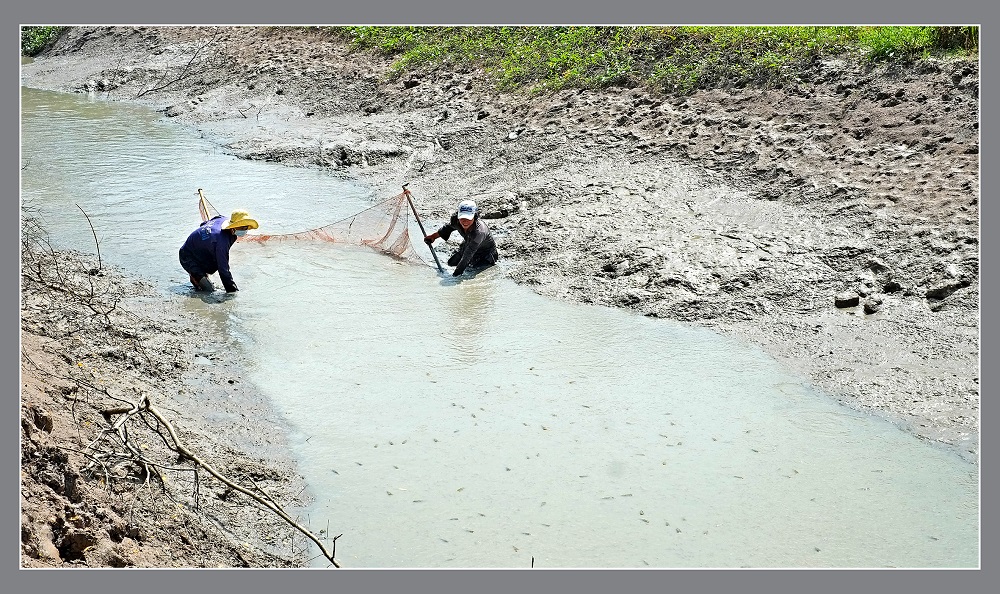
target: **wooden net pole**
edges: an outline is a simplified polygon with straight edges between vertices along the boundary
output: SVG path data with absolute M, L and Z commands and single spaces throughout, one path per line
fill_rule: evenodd
M 410 208 L 414 215 L 423 236 L 423 238 L 427 236 L 426 232 L 417 212 L 412 201 L 410 192 L 407 188 L 408 184 L 404 184 L 402 187 Z M 444 271 L 432 246 L 428 246 L 431 252 L 439 272 L 444 272 Z

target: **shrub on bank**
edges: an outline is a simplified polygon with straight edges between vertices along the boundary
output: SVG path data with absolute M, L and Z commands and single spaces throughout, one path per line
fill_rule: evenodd
M 25 26 L 21 28 L 21 56 L 35 56 L 56 39 L 59 35 L 66 27 L 54 26 Z
M 571 87 L 590 88 L 645 85 L 664 91 L 681 93 L 712 86 L 772 86 L 794 80 L 798 74 L 822 58 L 843 57 L 866 62 L 909 62 L 919 58 L 956 53 L 975 56 L 978 52 L 978 27 L 875 27 L 871 26 L 809 27 L 718 26 L 634 27 L 400 27 L 364 26 L 321 28 L 350 42 L 355 48 L 394 57 L 393 71 L 396 76 L 422 68 L 442 66 L 483 69 L 501 90 L 525 87 L 537 91 Z

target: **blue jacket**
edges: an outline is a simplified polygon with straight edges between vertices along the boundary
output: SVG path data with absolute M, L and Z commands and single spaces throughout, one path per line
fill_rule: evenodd
M 226 219 L 220 215 L 204 222 L 190 234 L 180 250 L 181 263 L 188 272 L 196 276 L 211 274 L 217 271 L 225 288 L 229 293 L 238 290 L 230 271 L 229 262 L 229 256 L 230 248 L 237 239 L 235 235 L 221 228 Z

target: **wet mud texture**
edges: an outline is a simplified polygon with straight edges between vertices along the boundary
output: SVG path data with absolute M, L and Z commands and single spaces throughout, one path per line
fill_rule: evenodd
M 498 235 L 505 273 L 543 295 L 634 310 L 644 315 L 707 326 L 757 345 L 846 405 L 884 417 L 919 436 L 979 461 L 979 70 L 975 60 L 929 60 L 890 69 L 836 61 L 818 62 L 783 89 L 702 89 L 684 98 L 628 88 L 537 95 L 493 92 L 481 72 L 443 67 L 393 78 L 387 61 L 358 53 L 315 30 L 271 28 L 74 28 L 22 72 L 24 84 L 146 104 L 219 140 L 234 156 L 337 171 L 389 195 L 408 182 L 428 226 L 444 221 L 460 199 L 473 197 Z
M 156 294 L 149 285 L 99 264 L 96 258 L 70 251 L 28 254 L 23 260 L 21 318 L 21 567 L 295 567 L 313 550 L 283 521 L 201 470 L 196 482 L 192 464 L 168 447 L 168 433 L 133 419 L 119 435 L 107 430 L 122 417 L 101 412 L 136 402 L 145 396 L 168 419 L 187 448 L 237 483 L 249 486 L 253 480 L 293 513 L 303 505 L 303 483 L 287 453 L 286 428 L 279 426 L 265 399 L 239 377 L 240 359 L 222 347 L 225 341 Z M 159 466 L 142 465 L 140 457 Z

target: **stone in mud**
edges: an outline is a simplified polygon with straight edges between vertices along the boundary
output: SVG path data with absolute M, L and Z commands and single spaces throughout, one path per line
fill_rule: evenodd
M 949 283 L 945 283 L 927 290 L 924 297 L 929 300 L 943 300 L 959 289 L 967 287 L 972 283 L 965 279 L 961 279 L 958 281 Z
M 844 308 L 857 306 L 859 304 L 860 298 L 856 292 L 850 291 L 846 291 L 835 295 L 835 306 L 839 308 Z
M 32 418 L 35 427 L 48 433 L 51 433 L 53 429 L 53 420 L 51 415 L 46 410 L 38 408 L 32 408 Z
M 865 314 L 873 314 L 879 311 L 881 304 L 881 299 L 867 299 L 865 302 L 863 307 Z
M 164 110 L 164 114 L 168 117 L 176 117 L 185 113 L 187 109 L 179 105 L 173 105 L 168 107 Z

